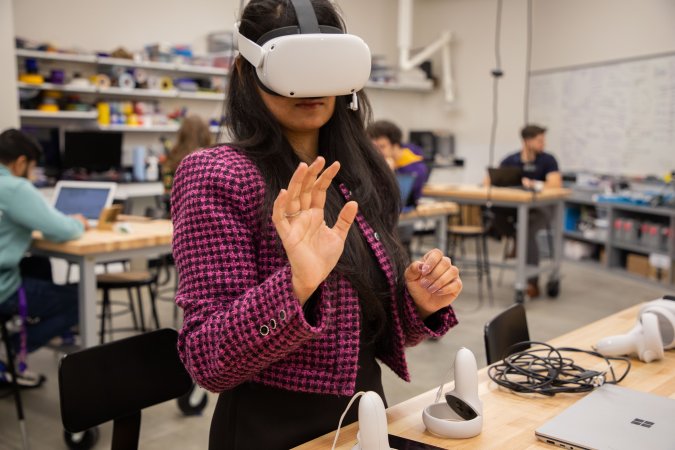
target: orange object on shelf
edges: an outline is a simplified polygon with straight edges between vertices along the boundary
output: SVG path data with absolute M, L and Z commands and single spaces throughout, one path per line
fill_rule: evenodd
M 19 75 L 19 81 L 24 83 L 31 84 L 40 84 L 44 83 L 44 78 L 42 75 L 36 74 L 28 74 L 24 73 Z
M 40 111 L 47 112 L 57 112 L 60 110 L 59 109 L 58 105 L 54 104 L 47 103 L 43 103 L 38 106 L 38 110 Z

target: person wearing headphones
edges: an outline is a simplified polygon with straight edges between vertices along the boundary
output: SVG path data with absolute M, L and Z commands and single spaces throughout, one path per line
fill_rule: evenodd
M 79 215 L 69 217 L 61 213 L 47 203 L 44 197 L 30 182 L 31 175 L 42 151 L 38 142 L 19 130 L 9 129 L 0 134 L 0 315 L 20 315 L 25 325 L 25 339 L 19 339 L 19 334 L 15 335 L 15 350 L 21 360 L 29 353 L 43 346 L 53 338 L 66 334 L 78 321 L 78 298 L 77 287 L 73 285 L 56 285 L 51 280 L 51 268 L 36 270 L 24 257 L 31 244 L 33 230 L 41 231 L 45 238 L 57 242 L 75 239 L 81 236 L 87 226 L 86 217 Z M 44 377 L 21 369 L 16 381 L 23 387 L 36 387 L 42 384 Z M 0 383 L 11 381 L 0 366 Z M 48 279 L 44 279 L 44 272 L 48 272 Z
M 220 395 L 212 419 L 209 441 L 210 449 L 287 449 L 334 430 L 351 397 L 357 392 L 372 390 L 384 397 L 378 358 L 405 380 L 410 380 L 403 349 L 430 337 L 440 337 L 458 322 L 451 306 L 463 287 L 456 267 L 437 248 L 410 264 L 395 235 L 400 208 L 395 177 L 368 139 L 363 128 L 371 113 L 363 90 L 371 68 L 368 48 L 359 38 L 345 33 L 344 23 L 330 0 L 251 0 L 244 9 L 235 35 L 240 53 L 231 73 L 226 105 L 231 142 L 188 155 L 177 169 L 172 192 L 173 248 L 180 283 L 175 300 L 185 315 L 178 342 L 179 355 L 196 383 Z M 347 416 L 347 424 L 357 418 L 356 407 Z

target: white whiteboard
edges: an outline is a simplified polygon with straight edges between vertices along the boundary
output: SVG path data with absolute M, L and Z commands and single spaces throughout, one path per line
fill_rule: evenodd
M 547 128 L 547 149 L 557 157 L 562 171 L 589 171 L 601 173 L 640 175 L 652 174 L 661 176 L 675 169 L 675 54 L 546 72 L 532 72 L 530 80 L 529 121 Z

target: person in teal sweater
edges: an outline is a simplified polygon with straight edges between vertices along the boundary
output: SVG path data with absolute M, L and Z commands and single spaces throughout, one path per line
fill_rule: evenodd
M 48 280 L 28 276 L 22 277 L 20 264 L 31 244 L 32 232 L 36 230 L 42 232 L 45 238 L 57 242 L 67 241 L 80 237 L 88 224 L 83 216 L 65 216 L 52 207 L 30 181 L 30 176 L 41 154 L 41 148 L 37 142 L 18 130 L 10 129 L 0 134 L 0 315 L 11 315 L 19 313 L 22 294 L 25 293 L 26 317 L 26 344 L 21 346 L 16 335 L 15 349 L 22 357 L 44 345 L 53 338 L 67 333 L 78 321 L 78 292 L 74 285 L 57 285 Z M 44 378 L 40 376 L 32 377 L 25 373 L 18 380 L 25 386 L 41 384 Z M 0 366 L 0 380 L 8 381 Z

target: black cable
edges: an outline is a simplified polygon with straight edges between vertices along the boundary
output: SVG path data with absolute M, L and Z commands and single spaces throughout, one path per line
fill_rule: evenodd
M 533 345 L 534 347 L 511 354 L 502 361 L 493 365 L 488 368 L 488 377 L 497 384 L 518 393 L 527 393 L 551 396 L 560 393 L 579 393 L 588 392 L 606 383 L 611 384 L 616 384 L 622 381 L 631 369 L 630 359 L 623 357 L 607 357 L 595 351 L 566 347 L 557 348 L 545 343 L 534 341 L 525 341 L 513 345 L 508 349 L 507 353 L 525 345 Z M 604 360 L 608 367 L 605 371 L 592 370 L 586 369 L 576 364 L 572 358 L 562 356 L 564 352 L 573 353 L 584 353 Z M 626 364 L 625 371 L 618 378 L 611 361 L 620 361 Z
M 498 123 L 498 90 L 499 78 L 503 76 L 503 72 L 501 68 L 501 47 L 500 49 L 502 13 L 503 0 L 497 0 L 494 49 L 495 53 L 495 61 L 496 67 L 490 72 L 493 77 L 492 100 L 492 120 L 490 136 L 488 167 L 493 167 L 494 163 L 494 154 L 496 139 L 496 134 Z M 491 228 L 494 217 L 491 198 L 492 190 L 492 182 L 488 184 L 486 199 L 486 208 L 483 214 L 483 226 L 486 228 Z
M 495 61 L 496 67 L 491 72 L 493 79 L 492 106 L 492 118 L 489 153 L 489 166 L 492 167 L 494 160 L 494 152 L 496 137 L 496 133 L 498 122 L 498 82 L 500 77 L 503 76 L 503 72 L 501 68 L 501 56 L 500 41 L 501 33 L 502 11 L 503 0 L 497 0 L 497 6 L 495 32 Z
M 527 125 L 529 121 L 529 102 L 530 80 L 531 64 L 532 42 L 532 8 L 533 4 L 532 0 L 527 0 L 527 7 L 526 42 L 526 56 L 525 79 L 524 104 L 524 125 Z

